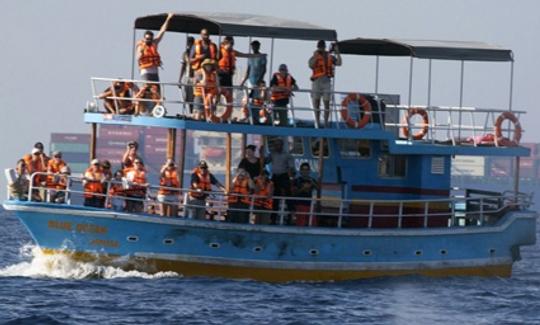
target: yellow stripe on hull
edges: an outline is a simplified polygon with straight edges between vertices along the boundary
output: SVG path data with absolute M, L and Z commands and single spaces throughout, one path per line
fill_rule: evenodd
M 392 276 L 419 275 L 433 277 L 465 276 L 500 277 L 511 277 L 512 264 L 491 265 L 468 267 L 457 267 L 390 270 L 304 270 L 251 267 L 214 264 L 150 258 L 144 258 L 140 260 L 136 259 L 131 263 L 126 264 L 126 269 L 136 269 L 151 273 L 166 271 L 171 271 L 189 277 L 195 276 L 229 278 L 234 279 L 250 279 L 268 282 L 313 281 L 340 281 Z M 106 265 L 112 262 L 118 256 L 98 255 L 82 252 L 74 252 L 62 250 L 42 249 L 45 254 L 64 254 L 76 261 L 101 263 Z

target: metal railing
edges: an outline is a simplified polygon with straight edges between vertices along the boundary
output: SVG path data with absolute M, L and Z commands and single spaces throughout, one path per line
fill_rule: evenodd
M 410 135 L 426 126 L 429 132 L 420 140 L 451 145 L 498 145 L 482 140 L 485 136 L 495 133 L 495 124 L 497 117 L 506 110 L 491 108 L 410 105 L 384 105 L 382 100 L 377 94 L 363 93 L 371 98 L 372 111 L 368 115 L 370 128 L 378 128 L 395 133 L 396 137 L 401 137 L 401 130 L 407 128 L 411 130 Z M 288 127 L 320 127 L 317 123 L 309 123 L 315 120 L 315 112 L 312 102 L 310 89 L 299 89 L 293 91 L 287 108 L 273 107 L 270 100 L 270 87 L 266 87 L 267 95 L 262 108 L 268 111 L 267 121 L 262 123 L 256 115 L 262 107 L 250 103 L 249 93 L 255 89 L 244 87 L 219 87 L 233 94 L 233 100 L 229 103 L 225 102 L 224 96 L 219 96 L 221 100 L 214 106 L 217 111 L 224 110 L 227 105 L 232 106 L 233 114 L 224 123 L 243 123 L 267 125 L 276 125 L 278 121 L 275 115 L 282 110 L 287 112 Z M 114 101 L 118 113 L 118 106 L 121 101 L 127 102 L 131 101 L 132 105 L 141 102 L 158 102 L 169 110 L 168 115 L 177 116 L 181 118 L 191 118 L 190 108 L 199 104 L 185 100 L 183 92 L 178 90 L 195 85 L 171 82 L 153 82 L 131 79 L 92 78 L 93 102 L 93 110 L 99 110 L 100 98 L 96 85 L 107 86 L 113 89 L 114 83 L 120 81 L 133 83 L 137 88 L 143 87 L 147 84 L 158 84 L 160 88 L 160 100 L 131 97 L 122 97 L 110 96 L 105 99 Z M 358 105 L 347 107 L 342 107 L 342 101 L 350 92 L 334 91 L 331 95 L 329 127 L 341 129 L 347 127 L 342 118 L 342 111 L 346 109 L 349 114 L 355 119 L 359 119 L 362 113 Z M 406 113 L 412 107 L 425 110 L 429 121 L 416 122 L 413 118 L 406 120 Z M 508 138 L 512 138 L 515 128 L 508 123 L 502 127 L 503 134 Z M 525 111 L 514 110 L 512 112 L 518 119 Z M 320 112 L 322 123 L 324 111 L 324 106 L 321 102 Z M 414 140 L 411 135 L 407 140 Z
M 120 182 L 112 180 L 103 182 L 104 191 L 98 193 L 85 191 L 83 187 L 84 177 L 66 176 L 68 180 L 66 189 L 48 188 L 43 184 L 36 184 L 36 178 L 52 174 L 46 173 L 35 173 L 31 175 L 28 197 L 35 201 L 38 192 L 43 200 L 47 200 L 49 191 L 65 192 L 62 203 L 70 205 L 83 205 L 80 201 L 84 195 L 102 198 L 103 204 L 96 207 L 110 210 L 112 200 L 138 202 L 143 208 L 138 211 L 121 210 L 129 213 L 157 213 L 160 204 L 176 206 L 179 213 L 173 217 L 189 217 L 188 209 L 204 209 L 203 220 L 234 221 L 234 215 L 241 212 L 248 218 L 245 223 L 257 223 L 257 216 L 271 214 L 275 225 L 299 225 L 312 227 L 317 226 L 344 228 L 410 228 L 476 226 L 490 225 L 496 223 L 510 210 L 526 210 L 531 204 L 533 198 L 530 194 L 510 192 L 499 193 L 475 190 L 455 191 L 449 198 L 433 199 L 391 200 L 362 200 L 352 199 L 273 196 L 274 205 L 272 210 L 262 208 L 256 204 L 257 200 L 268 198 L 251 194 L 245 195 L 234 193 L 196 191 L 189 189 L 148 185 L 143 196 L 135 197 L 128 194 L 131 185 L 137 185 L 124 180 Z M 168 190 L 175 199 L 171 202 L 158 202 L 157 198 L 159 189 Z M 109 189 L 112 184 L 122 184 L 126 191 L 120 195 L 111 195 Z M 231 198 L 241 199 L 246 198 L 249 203 L 239 207 L 227 204 Z M 194 192 L 205 195 L 204 205 L 194 203 Z

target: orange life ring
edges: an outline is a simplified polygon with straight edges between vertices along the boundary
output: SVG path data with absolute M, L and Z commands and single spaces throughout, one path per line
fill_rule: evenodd
M 511 112 L 507 111 L 500 114 L 496 120 L 494 127 L 495 127 L 495 138 L 497 145 L 506 146 L 516 146 L 519 144 L 522 134 L 522 128 L 520 123 L 516 116 Z M 508 120 L 512 122 L 515 128 L 514 130 L 513 139 L 511 140 L 504 138 L 502 134 L 502 124 L 504 120 Z
M 231 92 L 226 89 L 221 89 L 217 95 L 213 92 L 209 93 L 205 98 L 205 114 L 208 120 L 214 123 L 222 123 L 228 121 L 232 114 L 233 110 L 233 97 Z M 224 95 L 226 102 L 226 107 L 224 112 L 219 116 L 215 114 L 212 110 L 213 102 L 217 96 L 221 96 L 219 95 Z
M 423 138 L 427 134 L 429 125 L 429 119 L 427 111 L 425 109 L 414 107 L 410 107 L 407 111 L 404 117 L 403 124 L 408 124 L 402 128 L 405 138 L 409 138 L 409 128 L 408 126 L 410 122 L 411 117 L 418 114 L 422 117 L 423 121 L 422 127 L 420 131 L 416 133 L 412 134 L 412 139 L 419 140 Z
M 369 123 L 371 115 L 372 108 L 370 103 L 365 96 L 357 93 L 349 93 L 346 97 L 341 104 L 341 108 L 340 113 L 342 118 L 349 127 L 354 128 L 362 128 Z M 349 111 L 349 106 L 351 102 L 358 102 L 359 107 L 364 112 L 363 117 L 359 121 L 355 120 L 350 116 Z

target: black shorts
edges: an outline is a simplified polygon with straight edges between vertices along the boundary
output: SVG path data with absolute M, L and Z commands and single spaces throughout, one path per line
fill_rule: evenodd
M 222 72 L 218 72 L 219 84 L 222 87 L 231 87 L 233 86 L 232 79 L 233 76 L 232 73 Z

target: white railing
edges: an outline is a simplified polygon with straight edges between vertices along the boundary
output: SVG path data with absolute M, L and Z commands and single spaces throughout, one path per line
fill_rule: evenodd
M 205 195 L 204 206 L 192 204 L 191 189 L 176 188 L 148 185 L 144 197 L 134 197 L 127 194 L 132 183 L 109 181 L 104 182 L 105 191 L 97 193 L 85 191 L 81 185 L 86 179 L 69 175 L 66 189 L 51 189 L 42 184 L 36 184 L 36 177 L 50 175 L 46 173 L 35 173 L 31 176 L 28 197 L 35 201 L 39 198 L 44 201 L 49 201 L 49 192 L 53 191 L 65 193 L 62 203 L 70 205 L 84 205 L 80 202 L 85 194 L 102 198 L 103 204 L 97 208 L 108 209 L 113 199 L 135 202 L 139 202 L 144 208 L 140 211 L 125 211 L 135 213 L 156 213 L 160 204 L 177 206 L 179 213 L 175 217 L 181 216 L 186 217 L 187 209 L 204 209 L 204 220 L 231 221 L 234 213 L 243 213 L 249 217 L 248 223 L 255 223 L 254 217 L 263 214 L 273 214 L 274 223 L 279 225 L 294 224 L 293 219 L 297 221 L 302 218 L 307 221 L 306 226 L 349 227 L 376 228 L 380 227 L 401 228 L 450 227 L 472 225 L 479 226 L 493 224 L 511 210 L 525 210 L 531 205 L 532 196 L 524 193 L 505 192 L 501 193 L 472 190 L 457 192 L 449 198 L 402 200 L 365 200 L 330 198 L 319 199 L 315 198 L 273 196 L 274 208 L 270 210 L 260 208 L 255 203 L 261 196 L 219 192 L 196 192 Z M 156 201 L 158 189 L 165 189 L 175 193 L 176 202 L 162 203 Z M 128 188 L 123 195 L 110 195 L 109 191 L 110 185 L 116 183 Z M 250 203 L 240 207 L 230 207 L 228 201 L 231 197 L 248 199 Z M 300 212 L 299 205 L 304 207 Z

